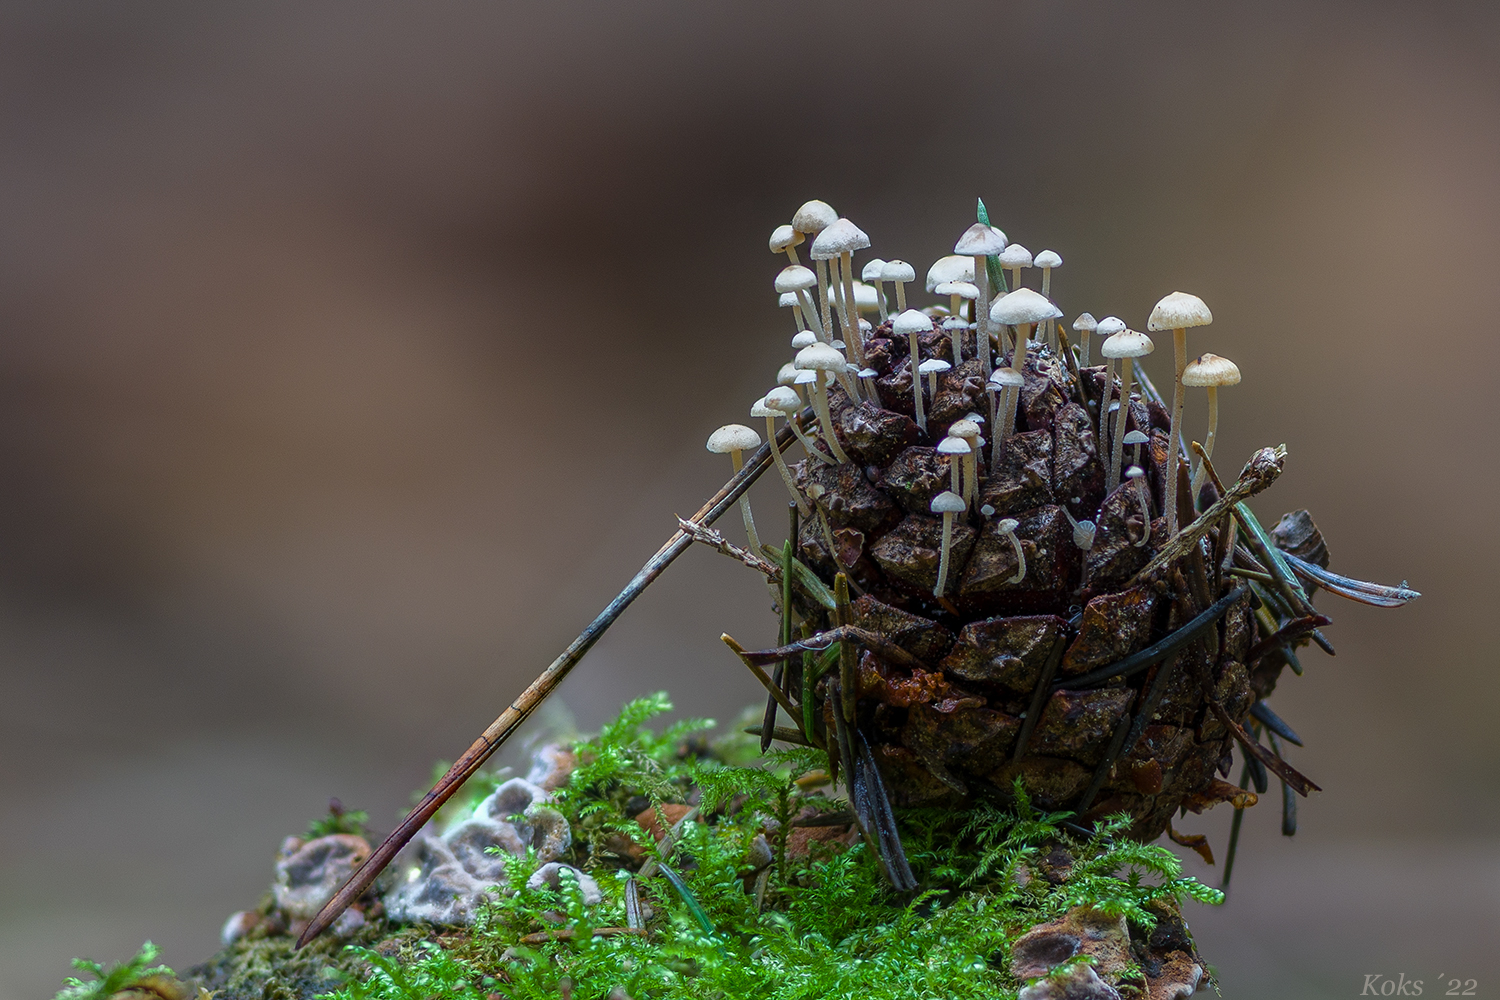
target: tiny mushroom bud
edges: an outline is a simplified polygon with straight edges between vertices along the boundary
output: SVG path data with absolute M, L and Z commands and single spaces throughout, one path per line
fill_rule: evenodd
M 897 303 L 897 312 L 903 312 L 907 310 L 904 288 L 906 284 L 915 280 L 915 270 L 909 263 L 899 260 L 891 260 L 886 263 L 882 270 L 882 280 L 892 282 L 896 285 Z
M 1124 446 L 1133 446 L 1133 453 L 1132 460 L 1133 464 L 1138 466 L 1141 464 L 1140 447 L 1149 441 L 1148 436 L 1138 428 L 1126 433 L 1123 439 Z
M 1178 477 L 1177 467 L 1184 397 L 1183 375 L 1187 364 L 1186 333 L 1187 328 L 1207 325 L 1212 322 L 1211 312 L 1201 298 L 1191 294 L 1175 291 L 1158 301 L 1148 320 L 1148 330 L 1154 332 L 1172 330 L 1174 339 L 1175 376 L 1172 415 L 1169 436 L 1169 453 L 1164 514 L 1166 518 L 1169 537 L 1178 531 L 1176 502 Z
M 886 262 L 879 258 L 873 258 L 864 265 L 861 272 L 861 279 L 865 282 L 871 284 L 876 294 L 876 303 L 882 323 L 888 318 L 888 310 L 887 303 L 884 297 L 883 283 L 884 279 L 883 274 Z
M 869 400 L 878 408 L 883 408 L 883 406 L 876 383 L 879 373 L 875 368 L 862 368 L 856 373 L 858 378 L 862 381 L 869 396 Z
M 817 278 L 811 270 L 801 265 L 789 265 L 777 274 L 774 285 L 775 289 L 778 293 L 792 293 L 796 295 L 808 328 L 812 329 L 822 340 L 827 340 L 808 290 L 817 285 Z
M 947 362 L 939 359 L 930 359 L 922 362 L 918 367 L 918 374 L 926 376 L 928 383 L 928 393 L 931 400 L 935 401 L 937 393 L 937 378 L 940 373 L 950 370 L 952 366 Z
M 943 516 L 942 537 L 938 577 L 932 593 L 941 598 L 945 589 L 952 536 L 953 515 L 964 512 L 967 508 L 963 499 L 957 492 L 945 491 L 936 496 L 931 502 L 930 511 Z
M 794 363 L 801 370 L 844 374 L 848 362 L 840 352 L 827 344 L 814 344 L 799 351 Z M 821 378 L 816 378 L 812 381 L 814 396 L 814 404 L 824 436 L 832 453 L 839 462 L 844 463 L 849 461 L 836 436 L 829 406 L 827 391 Z
M 1154 351 L 1154 344 L 1147 335 L 1127 329 L 1115 334 L 1105 341 L 1101 347 L 1101 355 L 1111 359 L 1122 359 L 1122 386 L 1119 410 L 1111 437 L 1112 444 L 1109 471 L 1106 482 L 1106 490 L 1113 490 L 1119 482 L 1127 424 L 1130 411 L 1130 398 L 1133 375 L 1132 360 L 1149 355 Z
M 752 404 L 750 416 L 764 418 L 766 422 L 766 440 L 772 443 L 772 455 L 785 484 L 800 515 L 805 518 L 810 515 L 811 511 L 805 500 L 796 488 L 792 477 L 780 449 L 776 445 L 775 418 L 780 414 L 790 419 L 791 415 L 778 408 L 769 405 L 766 396 Z M 788 393 L 793 397 L 790 401 L 794 413 L 800 406 L 800 400 L 789 390 L 778 388 L 772 392 Z
M 931 332 L 934 328 L 930 318 L 918 310 L 906 309 L 898 314 L 892 321 L 893 335 L 897 337 L 906 336 L 909 342 L 911 375 L 913 383 L 913 393 L 916 421 L 923 432 L 927 430 L 918 368 L 919 358 L 918 333 Z
M 1010 270 L 1012 274 L 1012 292 L 1022 289 L 1020 274 L 1021 269 L 1032 266 L 1033 260 L 1029 250 L 1019 243 L 1011 243 L 998 256 L 1001 267 Z
M 845 333 L 845 340 L 850 344 L 852 360 L 863 365 L 864 360 L 863 347 L 854 304 L 852 257 L 853 251 L 870 247 L 870 238 L 848 219 L 840 218 L 825 228 L 814 239 L 810 252 L 814 260 L 828 260 L 830 268 L 834 268 L 833 260 L 837 258 L 842 274 L 843 299 L 841 313 Z
M 1090 339 L 1098 324 L 1094 317 L 1086 311 L 1076 318 L 1072 326 L 1073 330 L 1079 334 L 1079 341 L 1081 349 L 1080 367 L 1090 367 Z
M 737 474 L 743 467 L 742 452 L 746 449 L 757 448 L 761 442 L 759 434 L 751 428 L 740 424 L 728 424 L 717 429 L 708 439 L 707 448 L 712 454 L 730 454 L 734 470 Z M 760 554 L 761 548 L 755 527 L 747 494 L 742 494 L 739 502 L 750 547 L 753 552 Z
M 996 523 L 996 528 L 1004 535 L 1009 538 L 1018 561 L 1018 568 L 1015 574 L 1006 581 L 1011 584 L 1020 584 L 1026 575 L 1027 567 L 1024 551 L 1016 532 L 1019 522 L 1013 518 L 1004 518 Z
M 1208 395 L 1209 415 L 1209 426 L 1203 445 L 1204 457 L 1211 458 L 1216 437 L 1218 418 L 1218 404 L 1217 391 L 1219 387 L 1240 384 L 1242 374 L 1232 361 L 1210 353 L 1205 353 L 1185 367 L 1182 380 L 1185 387 L 1205 387 Z M 1205 474 L 1205 468 L 1200 460 L 1196 460 L 1192 486 L 1196 495 Z
M 1142 537 L 1132 543 L 1136 547 L 1142 547 L 1148 543 L 1151 535 L 1151 518 L 1144 470 L 1139 465 L 1132 465 L 1124 471 L 1125 478 L 1134 482 L 1136 487 L 1135 492 L 1139 502 L 1143 524 Z
M 975 319 L 977 326 L 977 354 L 987 375 L 990 368 L 989 322 L 988 309 L 996 291 L 989 287 L 988 274 L 985 257 L 1001 254 L 1007 245 L 1003 232 L 981 223 L 975 223 L 966 230 L 954 246 L 954 255 L 966 255 L 972 258 L 974 278 L 974 283 L 977 287 L 977 305 L 975 309 Z
M 987 518 L 992 516 L 995 514 L 996 510 L 991 504 L 985 504 L 980 507 L 980 511 L 983 516 Z
M 791 263 L 795 265 L 800 263 L 795 247 L 805 242 L 805 236 L 790 225 L 784 224 L 774 230 L 769 241 L 769 250 L 774 253 L 786 253 Z
M 1061 315 L 1061 311 L 1045 297 L 1030 289 L 1020 288 L 997 299 L 991 310 L 991 320 L 1015 328 L 1015 346 L 1011 368 L 1024 377 L 1030 334 L 1035 324 Z M 1016 404 L 1020 394 L 1014 394 L 1004 416 L 1001 437 L 1008 437 L 1014 428 Z

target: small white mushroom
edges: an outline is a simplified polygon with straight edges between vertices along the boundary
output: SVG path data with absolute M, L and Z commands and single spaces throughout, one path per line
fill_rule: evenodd
M 800 263 L 795 247 L 805 242 L 805 236 L 790 225 L 784 224 L 774 230 L 769 241 L 769 250 L 774 253 L 785 253 L 793 266 Z
M 998 466 L 1004 436 L 994 433 L 994 424 L 999 423 L 1001 412 L 1014 412 L 1016 404 L 1010 399 L 1013 395 L 1018 398 L 1020 390 L 1024 383 L 1024 376 L 1010 368 L 998 368 L 991 374 L 986 387 L 990 394 L 992 407 L 991 430 L 993 435 L 991 462 L 992 471 Z
M 1045 297 L 1030 289 L 1018 288 L 997 300 L 991 310 L 991 319 L 995 322 L 1011 326 L 1015 329 L 1015 346 L 1011 368 L 1024 377 L 1030 334 L 1035 324 L 1061 315 L 1061 311 Z M 1013 401 L 1006 407 L 1000 437 L 1007 439 L 1014 429 L 1016 405 L 1020 397 L 1018 393 L 1009 398 Z
M 1080 587 L 1080 591 L 1087 588 L 1088 580 L 1088 566 L 1087 553 L 1092 549 L 1097 531 L 1095 523 L 1090 520 L 1077 520 L 1064 504 L 1063 511 L 1072 526 L 1074 544 L 1083 554 Z
M 965 332 L 970 325 L 964 317 L 963 302 L 978 299 L 978 288 L 974 283 L 963 281 L 940 282 L 933 291 L 937 294 L 950 296 L 950 317 L 943 322 L 943 328 L 950 332 L 954 366 L 962 364 L 962 346 Z
M 796 231 L 815 237 L 838 219 L 837 214 L 829 204 L 819 200 L 812 200 L 803 204 L 794 215 L 791 224 Z M 817 274 L 821 313 L 821 328 L 831 340 L 832 324 L 828 291 L 828 271 L 826 259 L 814 263 Z
M 817 276 L 809 269 L 800 265 L 789 265 L 778 274 L 773 285 L 778 293 L 791 293 L 796 295 L 807 326 L 824 342 L 828 339 L 822 327 L 808 290 L 817 285 Z
M 791 341 L 791 346 L 796 350 L 800 350 L 819 341 L 815 334 L 808 330 L 804 330 L 795 335 Z
M 886 262 L 879 258 L 873 258 L 864 265 L 861 272 L 861 279 L 873 287 L 876 294 L 876 302 L 882 324 L 888 317 L 888 307 L 884 296 L 883 283 L 885 279 L 883 273 Z
M 996 523 L 996 528 L 1011 541 L 1018 563 L 1018 568 L 1015 574 L 1008 578 L 1007 582 L 1013 585 L 1018 584 L 1024 580 L 1027 570 L 1027 565 L 1022 544 L 1016 533 L 1019 522 L 1013 518 L 1004 518 Z
M 862 338 L 858 325 L 854 302 L 852 258 L 853 251 L 870 247 L 869 237 L 848 219 L 840 218 L 820 232 L 813 241 L 809 255 L 815 260 L 827 260 L 831 269 L 836 267 L 842 271 L 843 298 L 841 316 L 852 360 L 862 365 L 864 361 Z M 835 270 L 830 278 L 839 276 Z M 839 264 L 833 263 L 836 258 Z
M 1201 298 L 1191 294 L 1175 291 L 1158 301 L 1148 320 L 1148 330 L 1154 332 L 1172 330 L 1174 339 L 1175 376 L 1172 415 L 1169 436 L 1169 455 L 1166 473 L 1165 512 L 1169 537 L 1178 532 L 1177 506 L 1178 458 L 1185 391 L 1183 377 L 1187 362 L 1186 329 L 1211 324 L 1212 318 L 1211 312 Z
M 893 335 L 897 337 L 906 336 L 909 342 L 911 375 L 913 384 L 913 396 L 916 421 L 923 432 L 927 430 L 919 373 L 919 355 L 918 334 L 934 330 L 930 317 L 917 310 L 907 309 L 899 313 L 892 322 Z
M 1106 358 L 1106 369 L 1103 389 L 1100 401 L 1098 416 L 1099 425 L 1098 443 L 1100 457 L 1109 454 L 1110 412 L 1110 402 L 1113 397 L 1114 387 L 1114 359 Z M 1125 323 L 1116 316 L 1108 316 L 1102 320 L 1098 321 L 1095 333 L 1104 340 L 1126 329 Z
M 778 308 L 791 308 L 794 319 L 795 329 L 800 332 L 806 329 L 803 311 L 795 293 L 783 293 L 778 296 Z
M 839 351 L 826 344 L 815 344 L 800 350 L 794 362 L 798 369 L 805 371 L 830 372 L 837 374 L 845 374 L 847 361 Z M 812 381 L 815 408 L 825 438 L 834 457 L 842 464 L 849 461 L 836 436 L 829 406 L 827 390 L 821 378 L 817 378 Z
M 886 263 L 882 270 L 882 280 L 895 283 L 896 288 L 898 313 L 905 312 L 907 308 L 904 288 L 906 284 L 915 280 L 915 271 L 911 264 L 901 260 L 891 260 Z
M 964 476 L 964 489 L 960 491 L 968 502 L 973 503 L 977 499 L 978 489 L 978 458 L 983 440 L 979 424 L 972 419 L 964 418 L 953 423 L 948 430 L 948 436 L 961 438 L 969 447 L 969 451 L 963 456 Z
M 986 376 L 991 369 L 989 336 L 990 326 L 988 313 L 995 291 L 989 287 L 988 273 L 985 258 L 989 256 L 998 256 L 1005 249 L 1007 242 L 1003 232 L 978 222 L 967 229 L 954 246 L 954 254 L 971 256 L 973 262 L 974 282 L 978 291 L 975 319 L 977 326 L 977 355 L 981 362 Z
M 870 400 L 877 408 L 884 408 L 881 400 L 876 382 L 880 372 L 873 368 L 862 368 L 856 374 L 863 384 Z
M 1204 457 L 1211 458 L 1216 437 L 1218 418 L 1218 387 L 1240 384 L 1242 374 L 1232 361 L 1210 353 L 1205 353 L 1185 367 L 1183 377 L 1183 384 L 1187 387 L 1202 387 L 1207 390 L 1209 411 L 1209 427 L 1203 443 Z M 1206 470 L 1202 460 L 1195 460 L 1195 468 L 1191 483 L 1195 494 L 1201 486 Z
M 1088 312 L 1084 312 L 1077 317 L 1072 325 L 1073 330 L 1077 333 L 1081 349 L 1080 367 L 1090 367 L 1090 337 L 1096 330 L 1098 324 L 1094 317 Z
M 964 487 L 961 476 L 962 458 L 971 455 L 972 449 L 968 442 L 962 438 L 956 437 L 949 434 L 936 447 L 936 452 L 947 457 L 950 471 L 950 490 L 967 498 L 967 491 Z
M 973 257 L 954 255 L 950 255 L 938 259 L 929 269 L 926 278 L 926 291 L 932 294 L 938 284 L 949 281 L 963 281 L 973 283 L 975 278 Z
M 1032 266 L 1033 261 L 1029 250 L 1019 243 L 1011 243 L 998 256 L 1001 267 L 1010 270 L 1012 274 L 1012 292 L 1022 289 L 1020 274 L 1021 269 Z
M 775 417 L 779 415 L 785 416 L 790 420 L 791 416 L 781 409 L 768 404 L 768 396 L 756 401 L 751 407 L 750 416 L 764 418 L 766 422 L 766 440 L 772 443 L 772 455 L 792 499 L 802 517 L 808 517 L 811 511 L 805 500 L 797 489 L 780 449 L 776 445 Z M 793 391 L 781 387 L 772 392 L 788 394 L 793 398 L 789 401 L 794 413 L 800 408 L 800 400 Z M 786 401 L 783 395 L 781 400 Z
M 1111 434 L 1111 459 L 1106 484 L 1106 491 L 1113 490 L 1119 482 L 1127 425 L 1130 409 L 1130 397 L 1133 375 L 1133 366 L 1129 363 L 1134 359 L 1146 356 L 1154 351 L 1154 344 L 1147 335 L 1127 329 L 1115 334 L 1101 345 L 1101 355 L 1111 359 L 1122 359 L 1122 386 L 1119 409 L 1115 426 Z
M 742 450 L 757 448 L 762 443 L 759 434 L 750 427 L 739 424 L 726 424 L 711 434 L 707 442 L 707 450 L 716 454 L 730 454 L 734 472 L 739 473 L 743 467 Z M 760 553 L 761 547 L 755 527 L 747 492 L 741 495 L 739 503 L 750 548 L 755 553 Z
M 1143 530 L 1142 537 L 1132 543 L 1136 547 L 1142 547 L 1149 542 L 1151 533 L 1151 520 L 1149 502 L 1144 471 L 1139 465 L 1133 465 L 1125 470 L 1124 477 L 1135 484 L 1135 491 L 1140 508 L 1143 524 Z
M 1140 447 L 1149 441 L 1148 436 L 1138 428 L 1128 431 L 1123 439 L 1123 444 L 1128 447 L 1133 447 L 1132 464 L 1139 466 L 1141 462 Z
M 929 401 L 935 401 L 937 392 L 937 378 L 940 373 L 950 370 L 952 366 L 947 362 L 939 359 L 929 359 L 920 363 L 917 370 L 919 375 L 927 376 Z
M 933 594 L 939 598 L 943 595 L 946 585 L 951 544 L 953 519 L 956 514 L 963 513 L 967 508 L 963 499 L 957 492 L 945 491 L 940 493 L 930 502 L 930 512 L 942 515 L 943 521 L 939 571 Z
M 766 395 L 765 402 L 768 407 L 782 413 L 792 427 L 794 434 L 810 456 L 827 464 L 836 464 L 832 458 L 816 447 L 815 442 L 805 434 L 795 418 L 805 404 L 802 398 L 793 386 L 781 385 Z M 794 370 L 793 381 L 807 374 L 807 384 L 822 376 L 818 372 L 799 372 Z
M 1035 256 L 1032 262 L 1034 266 L 1042 269 L 1043 275 L 1041 292 L 1043 296 L 1051 298 L 1050 281 L 1051 269 L 1062 266 L 1062 258 L 1053 250 L 1044 250 Z M 1046 337 L 1049 345 L 1054 351 L 1059 347 L 1053 333 L 1054 318 L 1047 321 Z

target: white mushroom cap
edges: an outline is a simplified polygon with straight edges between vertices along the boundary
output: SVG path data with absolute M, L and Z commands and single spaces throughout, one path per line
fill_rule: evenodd
M 1191 387 L 1215 387 L 1239 384 L 1241 377 L 1240 371 L 1234 363 L 1228 359 L 1210 353 L 1206 353 L 1186 365 L 1182 379 L 1183 385 Z
M 739 424 L 728 424 L 719 428 L 711 434 L 707 442 L 707 451 L 718 454 L 725 454 L 757 447 L 761 444 L 760 435 L 752 428 Z
M 780 367 L 777 377 L 777 382 L 779 386 L 787 386 L 791 385 L 795 382 L 798 372 L 793 362 L 787 362 Z
M 821 200 L 812 200 L 803 204 L 794 215 L 791 222 L 792 227 L 799 232 L 817 234 L 837 220 L 837 214 L 831 206 Z
M 951 255 L 940 258 L 930 267 L 926 277 L 926 291 L 933 292 L 937 284 L 947 281 L 975 282 L 974 261 L 972 256 Z
M 945 372 L 951 369 L 952 365 L 948 362 L 940 359 L 929 359 L 921 362 L 918 366 L 918 372 L 923 375 Z
M 774 230 L 769 241 L 769 250 L 774 253 L 783 253 L 787 248 L 802 244 L 805 240 L 805 236 L 790 225 L 784 224 Z
M 841 352 L 827 344 L 815 343 L 801 349 L 794 360 L 794 365 L 800 370 L 808 370 L 838 372 L 844 371 L 848 362 Z
M 847 219 L 841 218 L 823 229 L 815 238 L 809 253 L 813 259 L 832 259 L 843 253 L 850 253 L 871 246 L 869 237 L 854 224 Z
M 874 287 L 861 281 L 854 281 L 853 283 L 855 305 L 857 310 L 872 311 L 877 308 L 878 294 Z M 833 295 L 834 301 L 841 304 L 842 300 L 841 288 L 837 293 Z M 838 286 L 830 285 L 831 294 Z
M 1005 518 L 996 522 L 996 527 L 1001 533 L 1009 535 L 1014 533 L 1019 525 L 1019 521 L 1014 518 Z
M 794 349 L 799 350 L 819 342 L 817 336 L 810 331 L 802 331 L 795 335 L 791 340 L 791 345 Z
M 1211 312 L 1201 298 L 1189 293 L 1175 291 L 1160 300 L 1153 309 L 1148 321 L 1147 329 L 1153 332 L 1188 328 L 1211 324 L 1212 320 Z
M 1005 249 L 1007 241 L 1003 233 L 993 228 L 980 223 L 975 223 L 966 230 L 954 246 L 954 254 L 971 256 L 982 255 L 990 256 L 997 255 Z
M 883 277 L 883 272 L 886 262 L 879 258 L 873 258 L 864 265 L 861 272 L 861 279 L 866 282 L 875 282 L 885 280 Z
M 931 513 L 942 514 L 955 514 L 964 512 L 967 508 L 965 501 L 960 495 L 951 491 L 943 491 L 935 496 L 930 504 Z
M 1140 466 L 1134 465 L 1130 465 L 1124 472 L 1125 477 L 1132 480 L 1141 478 L 1146 474 Z
M 866 367 L 861 369 L 856 373 L 859 378 L 874 378 L 879 376 L 879 372 L 875 369 Z
M 792 292 L 785 292 L 778 295 L 778 306 L 782 308 L 792 307 L 799 305 L 798 295 Z
M 954 422 L 948 429 L 948 435 L 972 441 L 980 436 L 981 429 L 978 423 L 971 419 L 965 418 Z
M 796 385 L 809 384 L 816 382 L 820 373 L 815 370 L 808 369 L 799 371 L 794 381 Z M 823 372 L 824 384 L 827 385 L 833 377 L 832 372 Z
M 1003 252 L 998 255 L 1000 266 L 1007 268 L 1027 267 L 1032 266 L 1033 261 L 1029 250 L 1019 243 L 1010 243 Z
M 977 425 L 982 424 L 987 421 L 984 416 L 976 412 L 971 411 L 965 415 L 963 419 L 974 423 Z
M 1056 268 L 1062 266 L 1062 258 L 1055 251 L 1049 250 L 1044 250 L 1035 256 L 1032 262 L 1033 266 L 1041 268 Z
M 930 317 L 917 309 L 908 309 L 894 317 L 892 324 L 893 333 L 898 336 L 907 336 L 911 334 L 931 331 L 935 328 Z
M 1112 359 L 1145 357 L 1154 351 L 1154 342 L 1145 334 L 1127 329 L 1111 336 L 1100 346 L 1101 356 Z
M 1108 316 L 1102 320 L 1098 321 L 1096 328 L 1094 332 L 1099 336 L 1106 337 L 1112 336 L 1126 329 L 1126 324 L 1116 316 Z
M 1060 317 L 1062 313 L 1053 303 L 1039 293 L 1028 288 L 1020 288 L 1001 296 L 991 308 L 990 317 L 994 322 L 1010 325 L 1035 324 L 1050 318 Z
M 1002 368 L 994 370 L 989 379 L 989 386 L 995 389 L 1012 388 L 1018 388 L 1024 385 L 1024 377 L 1018 372 L 1011 368 Z
M 941 454 L 960 455 L 968 454 L 973 450 L 969 442 L 962 438 L 950 435 L 944 438 L 936 447 L 936 451 Z
M 1092 333 L 1096 331 L 1098 323 L 1090 313 L 1084 312 L 1077 317 L 1072 325 L 1072 329 L 1077 332 L 1084 333 Z
M 796 391 L 788 386 L 778 386 L 765 396 L 763 402 L 769 408 L 781 413 L 794 413 L 800 411 L 803 405 L 802 400 Z
M 779 272 L 774 283 L 775 290 L 780 293 L 791 292 L 808 289 L 817 285 L 817 276 L 811 269 L 801 265 L 788 265 Z
M 913 266 L 903 260 L 892 260 L 886 262 L 882 270 L 881 279 L 885 281 L 900 282 L 909 282 L 914 281 L 916 276 Z
M 1126 433 L 1121 443 L 1126 446 L 1138 445 L 1147 443 L 1149 439 L 1147 435 L 1138 429 L 1133 429 Z
M 966 281 L 944 281 L 935 286 L 933 290 L 936 295 L 952 295 L 956 294 L 965 299 L 971 300 L 977 298 L 979 293 L 976 285 Z
M 780 415 L 781 411 L 768 406 L 764 397 L 752 404 L 749 415 L 753 418 L 759 418 L 774 417 Z

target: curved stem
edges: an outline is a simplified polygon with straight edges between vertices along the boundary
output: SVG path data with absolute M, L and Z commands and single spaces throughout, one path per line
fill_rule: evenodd
M 1022 544 L 1016 533 L 1012 530 L 1006 533 L 1011 542 L 1018 561 L 1018 571 L 1011 577 L 1006 581 L 1011 584 L 1018 584 L 1024 580 L 1027 570 L 1027 565 Z
M 738 502 L 742 515 L 748 541 L 751 551 L 759 555 L 761 551 L 761 547 L 754 523 L 747 492 L 741 495 Z M 734 450 L 731 454 L 732 463 L 736 474 L 742 470 L 743 464 L 742 451 Z M 777 450 L 772 437 L 772 450 L 774 454 Z
M 822 328 L 818 318 L 815 305 L 805 289 L 801 289 L 796 292 L 800 309 L 809 329 L 813 331 L 820 341 L 827 343 L 831 341 Z
M 934 596 L 941 597 L 945 589 L 954 514 L 946 511 L 943 515 L 943 524 L 938 577 L 933 592 Z
M 774 422 L 774 416 L 766 416 L 767 440 L 773 442 L 772 455 L 775 462 L 792 499 L 796 506 L 800 517 L 805 518 L 809 516 L 811 511 L 801 493 L 797 490 L 792 477 L 779 448 L 775 446 L 776 436 Z M 787 419 L 795 421 L 794 415 Z
M 883 287 L 883 280 L 878 279 L 873 283 L 877 293 L 877 308 L 881 323 L 883 323 L 889 318 L 888 307 Z
M 1218 413 L 1217 386 L 1208 386 L 1209 426 L 1203 446 L 1203 458 L 1211 459 L 1216 436 Z M 1195 460 L 1195 471 L 1191 481 L 1195 500 L 1206 474 L 1206 467 L 1202 458 Z

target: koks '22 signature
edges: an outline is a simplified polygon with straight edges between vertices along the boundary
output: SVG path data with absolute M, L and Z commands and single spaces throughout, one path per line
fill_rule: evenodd
M 1383 974 L 1374 974 L 1366 975 L 1361 996 L 1421 996 L 1423 992 L 1423 981 L 1408 979 L 1404 973 L 1399 973 L 1397 978 L 1391 978 Z M 1438 983 L 1440 987 L 1446 982 L 1448 988 L 1443 995 L 1452 996 L 1476 996 L 1477 980 L 1445 979 L 1445 974 L 1439 974 Z

